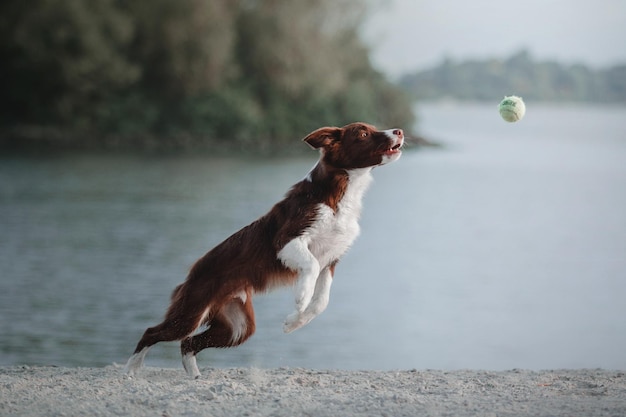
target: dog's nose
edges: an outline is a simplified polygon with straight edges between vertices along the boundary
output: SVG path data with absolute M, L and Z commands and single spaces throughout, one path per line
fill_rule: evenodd
M 403 137 L 403 133 L 402 129 L 394 129 L 392 133 L 398 137 L 398 138 L 402 139 Z

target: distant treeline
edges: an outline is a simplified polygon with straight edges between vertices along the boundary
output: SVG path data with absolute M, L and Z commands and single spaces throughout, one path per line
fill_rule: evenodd
M 626 103 L 626 65 L 615 66 L 607 69 L 595 70 L 581 64 L 565 65 L 551 61 L 535 61 L 527 51 L 522 51 L 506 59 L 469 60 L 457 62 L 447 58 L 437 67 L 408 75 L 402 78 L 400 83 L 414 98 L 427 100 L 449 98 L 464 100 L 493 100 L 502 96 L 512 94 L 539 101 L 569 101 L 615 103 Z
M 139 1 L 107 0 L 4 0 L 0 6 L 0 144 L 17 147 L 26 143 L 68 147 L 191 147 L 216 141 L 246 149 L 269 148 L 295 142 L 311 130 L 324 125 L 340 125 L 357 120 L 410 129 L 414 121 L 409 97 L 371 66 L 366 45 L 359 39 L 358 29 L 366 11 L 366 0 L 161 0 Z

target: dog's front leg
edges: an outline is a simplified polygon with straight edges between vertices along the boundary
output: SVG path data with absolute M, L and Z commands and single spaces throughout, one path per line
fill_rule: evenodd
M 309 305 L 315 292 L 316 282 L 320 273 L 320 267 L 319 263 L 313 254 L 308 250 L 308 242 L 303 238 L 296 238 L 291 241 L 282 248 L 278 253 L 278 257 L 285 266 L 298 272 L 298 277 L 295 286 L 295 301 L 296 311 L 289 316 L 285 325 L 285 331 L 287 331 L 287 322 L 291 322 L 293 318 L 301 315 Z
M 307 324 L 327 308 L 329 300 L 330 290 L 332 282 L 332 271 L 330 267 L 326 267 L 320 274 L 316 282 L 314 293 L 310 303 L 303 312 L 295 312 L 286 318 L 283 328 L 286 333 L 289 333 L 302 327 Z

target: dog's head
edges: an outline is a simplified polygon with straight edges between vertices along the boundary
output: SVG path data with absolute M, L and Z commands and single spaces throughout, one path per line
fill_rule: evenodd
M 336 168 L 349 169 L 372 167 L 395 161 L 401 156 L 401 147 L 404 141 L 404 135 L 402 129 L 392 129 L 380 131 L 373 126 L 365 123 L 352 123 L 341 128 L 335 127 L 326 127 L 318 129 L 308 135 L 303 140 L 313 148 L 322 150 L 321 160 L 325 163 Z

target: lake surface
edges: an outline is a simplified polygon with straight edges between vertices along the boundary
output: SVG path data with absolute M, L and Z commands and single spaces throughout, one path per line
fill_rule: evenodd
M 446 144 L 445 148 L 407 151 L 398 162 L 377 169 L 364 205 L 361 236 L 337 268 L 329 309 L 307 326 L 289 335 L 281 333 L 282 319 L 294 309 L 290 289 L 255 297 L 258 331 L 244 346 L 227 350 L 204 350 L 199 356 L 199 366 L 305 367 L 351 369 L 486 369 L 607 368 L 626 370 L 626 108 L 528 105 L 523 121 L 509 125 L 500 119 L 495 106 L 431 104 L 418 107 L 421 133 Z M 193 156 L 150 157 L 109 155 L 0 156 L 0 364 L 51 364 L 69 366 L 96 366 L 125 362 L 146 327 L 159 323 L 165 311 L 171 290 L 183 280 L 192 262 L 234 231 L 266 212 L 294 182 L 304 177 L 317 159 L 312 151 L 311 157 L 258 159 Z M 177 343 L 155 345 L 146 359 L 149 366 L 180 367 Z

